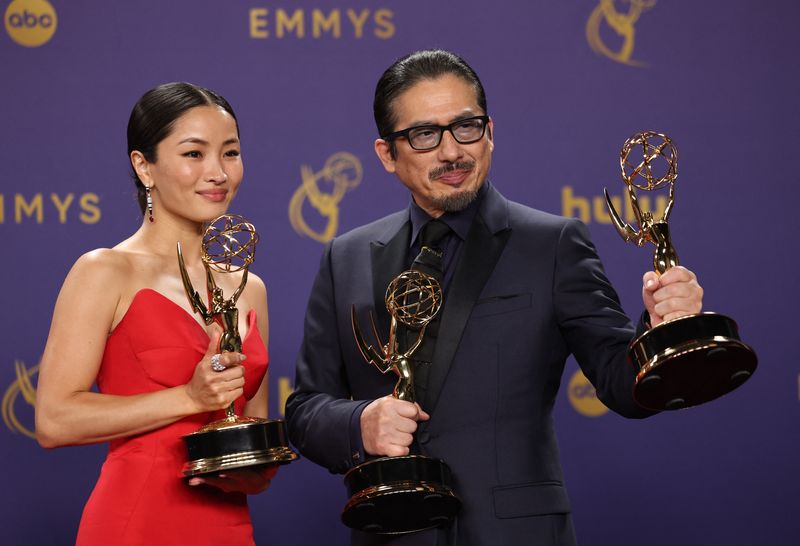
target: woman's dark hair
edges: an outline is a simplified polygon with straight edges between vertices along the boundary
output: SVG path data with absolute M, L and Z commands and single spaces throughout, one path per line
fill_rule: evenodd
M 464 80 L 474 88 L 478 105 L 486 115 L 487 111 L 485 92 L 477 73 L 460 57 L 448 51 L 438 49 L 418 51 L 396 60 L 383 74 L 376 85 L 373 107 L 374 117 L 380 137 L 392 133 L 395 129 L 396 117 L 393 108 L 393 103 L 397 97 L 421 80 L 430 80 L 451 74 Z M 394 142 L 392 142 L 391 153 L 395 156 Z
M 157 161 L 157 145 L 170 134 L 176 120 L 189 110 L 199 106 L 218 106 L 231 115 L 236 123 L 238 134 L 238 122 L 231 106 L 226 99 L 211 90 L 187 82 L 175 82 L 160 85 L 146 92 L 135 105 L 131 113 L 127 128 L 127 136 L 128 158 L 133 150 L 141 152 L 147 161 L 152 163 Z M 141 210 L 144 215 L 146 204 L 146 188 L 134 170 L 133 177 L 137 190 L 137 199 Z

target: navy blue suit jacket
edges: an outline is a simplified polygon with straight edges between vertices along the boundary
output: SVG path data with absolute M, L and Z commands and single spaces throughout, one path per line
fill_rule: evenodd
M 455 525 L 450 530 L 413 534 L 398 539 L 354 533 L 353 543 L 493 545 L 534 544 L 542 546 L 574 543 L 569 501 L 563 483 L 552 413 L 566 358 L 572 352 L 603 403 L 628 418 L 649 416 L 632 401 L 634 371 L 626 359 L 627 346 L 636 334 L 607 278 L 584 225 L 577 220 L 558 217 L 508 201 L 490 184 L 483 198 L 444 301 L 439 332 L 426 397 L 418 402 L 432 417 L 420 425 L 416 437 L 422 454 L 444 459 L 454 472 L 455 490 L 464 503 Z M 410 223 L 407 209 L 335 238 L 325 250 L 308 305 L 302 349 L 297 363 L 296 388 L 286 405 L 290 438 L 304 456 L 340 474 L 361 463 L 349 432 L 354 412 L 366 401 L 390 394 L 397 376 L 383 375 L 366 363 L 358 351 L 351 328 L 350 309 L 354 303 L 360 324 L 369 325 L 369 312 L 376 314 L 379 333 L 385 337 L 390 320 L 382 299 L 389 281 L 404 268 L 409 243 Z

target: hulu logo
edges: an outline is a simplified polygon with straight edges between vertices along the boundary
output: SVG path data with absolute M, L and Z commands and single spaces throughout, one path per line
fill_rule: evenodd
M 561 193 L 562 209 L 562 216 L 577 218 L 587 224 L 594 222 L 601 224 L 611 224 L 611 220 L 603 194 L 585 197 L 574 194 L 572 186 L 564 186 Z M 655 211 L 652 207 L 652 199 L 648 196 L 643 196 L 641 191 L 637 195 L 637 201 L 642 212 L 649 211 L 653 212 L 654 218 L 662 218 L 668 202 L 667 195 L 658 195 L 655 200 Z M 620 196 L 610 195 L 612 203 L 625 222 L 630 223 L 635 222 L 636 218 L 629 200 Z

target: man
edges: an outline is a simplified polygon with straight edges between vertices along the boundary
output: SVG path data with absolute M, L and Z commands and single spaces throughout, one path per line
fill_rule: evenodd
M 487 179 L 493 148 L 493 121 L 488 117 L 484 90 L 475 72 L 460 58 L 446 51 L 419 51 L 394 63 L 378 81 L 373 108 L 380 136 L 374 148 L 386 171 L 395 174 L 412 194 L 408 208 L 337 238 L 326 248 L 308 305 L 303 344 L 297 365 L 296 389 L 286 406 L 290 438 L 306 457 L 340 474 L 372 456 L 403 456 L 411 450 L 447 461 L 453 472 L 455 489 L 464 505 L 451 527 L 392 538 L 353 532 L 353 543 L 456 544 L 460 545 L 571 544 L 575 541 L 552 422 L 552 410 L 567 356 L 572 353 L 608 407 L 627 417 L 649 416 L 631 400 L 634 372 L 626 360 L 626 349 L 636 332 L 621 309 L 583 224 L 506 201 Z M 370 312 L 376 315 L 379 331 L 385 339 L 389 321 L 382 297 L 391 278 L 410 266 L 419 252 L 424 225 L 436 218 L 450 229 L 436 245 L 442 249 L 444 298 L 431 364 L 417 364 L 417 404 L 389 397 L 395 378 L 369 369 L 358 351 L 350 326 L 351 304 L 364 325 Z M 648 271 L 643 281 L 644 318 L 654 324 L 701 309 L 702 290 L 691 272 L 679 266 L 659 277 Z

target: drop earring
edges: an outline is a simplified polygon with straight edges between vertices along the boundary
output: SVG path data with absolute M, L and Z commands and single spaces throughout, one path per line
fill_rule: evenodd
M 150 223 L 154 222 L 153 213 L 153 202 L 151 192 L 151 187 L 146 185 L 146 205 Z

